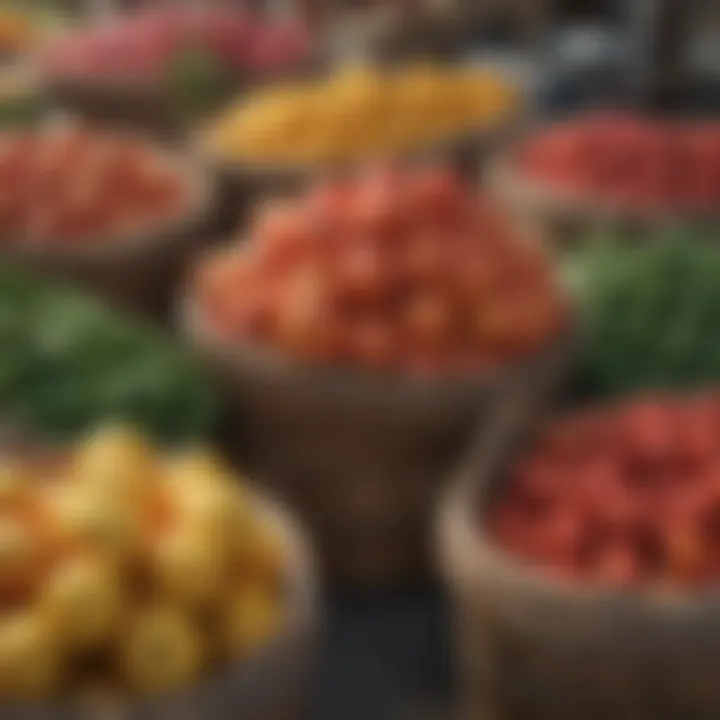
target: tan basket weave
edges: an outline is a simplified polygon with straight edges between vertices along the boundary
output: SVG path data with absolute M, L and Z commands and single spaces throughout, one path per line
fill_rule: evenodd
M 558 382 L 573 354 L 574 338 L 567 337 L 544 353 L 523 364 L 492 375 L 464 379 L 419 381 L 401 376 L 385 377 L 305 366 L 263 353 L 256 348 L 224 344 L 209 331 L 189 302 L 181 312 L 185 336 L 204 355 L 228 389 L 236 420 L 234 430 L 235 443 L 256 476 L 287 497 L 301 512 L 316 537 L 326 567 L 336 582 L 357 585 L 384 585 L 426 577 L 431 567 L 430 530 L 434 504 L 449 468 L 466 441 L 466 435 L 477 422 L 491 423 L 497 408 L 511 388 L 528 396 L 549 391 Z
M 720 604 L 715 593 L 696 597 L 603 592 L 561 586 L 536 570 L 504 554 L 486 535 L 481 516 L 490 499 L 502 486 L 508 465 L 529 428 L 527 408 L 518 404 L 499 427 L 500 431 L 477 448 L 444 497 L 439 514 L 439 555 L 452 600 L 457 644 L 461 718 L 465 719 L 512 720 L 585 720 L 593 718 L 696 720 L 720 716 L 720 687 L 716 681 L 720 650 Z
M 219 671 L 188 690 L 148 700 L 126 702 L 102 693 L 65 701 L 59 705 L 4 706 L 0 712 L 3 720 L 165 720 L 297 720 L 306 717 L 321 638 L 321 624 L 318 580 L 309 542 L 305 532 L 283 505 L 261 492 L 255 492 L 255 500 L 261 513 L 279 533 L 287 559 L 287 613 L 285 627 L 276 639 L 257 654 Z
M 107 238 L 84 243 L 82 247 L 60 247 L 47 244 L 34 247 L 6 241 L 0 250 L 0 261 L 76 285 L 95 294 L 115 306 L 155 318 L 165 314 L 173 287 L 193 254 L 202 248 L 206 239 L 207 223 L 214 210 L 215 195 L 212 181 L 199 166 L 183 157 L 178 156 L 173 158 L 178 170 L 190 182 L 190 198 L 186 205 L 173 217 L 126 237 Z

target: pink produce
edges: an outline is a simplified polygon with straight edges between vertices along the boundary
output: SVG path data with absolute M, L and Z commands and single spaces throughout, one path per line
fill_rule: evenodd
M 82 29 L 48 49 L 45 58 L 45 66 L 49 74 L 58 77 L 117 79 L 154 82 L 160 79 L 178 53 L 195 48 L 211 53 L 232 71 L 243 72 L 273 73 L 294 64 L 306 56 L 310 48 L 308 30 L 299 22 L 278 22 L 255 17 L 247 10 L 223 8 L 174 8 L 141 12 L 112 25 Z

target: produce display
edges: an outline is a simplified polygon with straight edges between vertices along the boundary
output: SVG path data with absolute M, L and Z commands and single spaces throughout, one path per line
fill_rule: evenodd
M 45 280 L 21 276 L 16 270 L 4 267 L 0 272 L 0 416 L 44 439 L 73 438 L 101 421 L 127 421 L 161 440 L 176 441 L 206 437 L 216 425 L 216 397 L 207 379 L 193 358 L 180 347 L 154 330 L 109 309 L 98 302 L 50 284 Z
M 685 398 L 646 396 L 598 411 L 586 411 L 552 422 L 510 474 L 505 492 L 497 500 L 490 519 L 495 539 L 508 551 L 566 580 L 620 587 L 647 586 L 693 587 L 717 582 L 720 572 L 720 500 L 716 473 L 720 456 L 720 396 L 713 392 Z
M 225 112 L 210 131 L 207 142 L 213 154 L 230 160 L 285 166 L 355 161 L 398 151 L 420 150 L 496 126 L 512 114 L 518 103 L 517 91 L 506 80 L 486 70 L 452 68 L 428 65 L 411 65 L 391 71 L 362 67 L 351 67 L 320 81 L 299 83 L 262 90 Z
M 518 168 L 525 177 L 545 184 L 568 197 L 630 209 L 655 210 L 666 212 L 714 211 L 720 201 L 720 124 L 714 121 L 690 122 L 666 121 L 629 115 L 593 115 L 548 127 L 533 134 L 520 146 L 515 159 Z
M 53 77 L 82 81 L 153 83 L 163 82 L 171 76 L 178 63 L 188 54 L 199 54 L 213 62 L 218 70 L 241 76 L 267 76 L 288 68 L 306 57 L 310 49 L 307 29 L 297 22 L 275 21 L 255 16 L 249 11 L 231 7 L 176 6 L 138 11 L 115 22 L 77 30 L 48 48 L 44 56 L 43 68 Z
M 176 161 L 143 141 L 77 127 L 71 125 L 35 131 L 10 133 L 0 137 L 0 186 L 3 192 L 0 207 L 0 246 L 65 248 L 118 240 L 180 218 L 192 200 L 192 182 L 186 169 L 180 170 Z
M 120 698 L 167 692 L 197 681 L 214 668 L 249 657 L 282 629 L 284 614 L 283 583 L 286 572 L 281 539 L 248 489 L 212 455 L 197 449 L 162 455 L 133 432 L 114 428 L 97 432 L 72 452 L 47 457 L 6 455 L 1 464 L 0 542 L 0 697 L 6 701 L 78 696 L 87 685 L 97 681 Z
M 434 166 L 410 171 L 383 165 L 354 180 L 323 184 L 300 199 L 263 207 L 250 233 L 249 242 L 221 251 L 199 265 L 191 294 L 205 323 L 225 342 L 249 343 L 313 363 L 426 373 L 473 373 L 525 358 L 549 346 L 567 326 L 569 310 L 541 251 L 516 234 L 508 221 L 451 172 Z
M 720 311 L 720 289 L 717 281 L 720 271 L 720 247 L 702 231 L 676 231 L 658 237 L 647 243 L 630 243 L 627 237 L 601 237 L 592 247 L 579 251 L 567 261 L 568 277 L 582 303 L 587 330 L 583 362 L 589 393 L 612 396 L 644 388 L 684 388 L 700 386 L 720 379 L 720 344 L 717 339 L 717 321 Z

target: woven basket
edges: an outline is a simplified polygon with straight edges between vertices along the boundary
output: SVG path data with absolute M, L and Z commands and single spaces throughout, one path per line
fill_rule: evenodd
M 273 642 L 254 656 L 218 672 L 194 687 L 169 695 L 142 701 L 126 703 L 101 693 L 56 705 L 1 707 L 0 716 L 5 720 L 150 720 L 231 720 L 240 717 L 244 720 L 298 720 L 304 717 L 309 702 L 315 663 L 320 641 L 320 612 L 317 580 L 306 535 L 282 505 L 260 493 L 255 496 L 260 511 L 279 532 L 288 558 L 286 579 L 288 612 L 285 628 Z
M 579 720 L 615 718 L 665 720 L 690 720 L 719 717 L 720 711 L 720 687 L 715 681 L 720 654 L 720 604 L 713 594 L 695 597 L 596 591 L 564 586 L 503 553 L 487 536 L 482 524 L 482 512 L 503 484 L 505 472 L 529 427 L 527 409 L 517 405 L 499 426 L 499 432 L 477 447 L 443 500 L 439 514 L 439 555 L 453 604 L 457 644 L 461 718 L 514 720 Z
M 488 187 L 518 220 L 536 229 L 538 235 L 549 248 L 562 251 L 583 245 L 600 231 L 607 231 L 622 237 L 638 239 L 651 239 L 659 231 L 671 226 L 692 224 L 697 225 L 717 223 L 720 213 L 715 209 L 704 212 L 673 212 L 663 208 L 650 209 L 630 208 L 607 201 L 594 201 L 554 186 L 523 175 L 514 167 L 509 154 L 492 159 L 487 172 Z
M 127 83 L 92 81 L 81 81 L 47 78 L 44 82 L 45 91 L 53 104 L 60 109 L 95 124 L 119 127 L 166 140 L 176 140 L 182 137 L 185 127 L 170 95 L 155 84 Z
M 178 155 L 174 160 L 178 170 L 190 183 L 190 198 L 185 207 L 173 217 L 130 236 L 88 241 L 81 247 L 59 247 L 46 244 L 34 247 L 11 241 L 4 242 L 0 251 L 0 261 L 71 283 L 91 292 L 120 308 L 153 317 L 162 317 L 166 310 L 173 286 L 194 252 L 201 248 L 206 236 L 206 226 L 214 208 L 214 187 L 209 177 L 194 163 Z
M 190 302 L 182 308 L 182 324 L 186 337 L 207 359 L 225 385 L 235 412 L 234 443 L 256 476 L 287 497 L 301 512 L 314 532 L 329 574 L 340 584 L 376 586 L 426 578 L 431 565 L 429 524 L 443 478 L 465 442 L 467 433 L 477 422 L 489 423 L 511 387 L 529 397 L 549 391 L 563 374 L 573 354 L 574 338 L 566 337 L 549 350 L 527 362 L 492 375 L 451 380 L 418 380 L 401 376 L 387 377 L 306 366 L 265 354 L 256 348 L 225 344 L 209 331 Z

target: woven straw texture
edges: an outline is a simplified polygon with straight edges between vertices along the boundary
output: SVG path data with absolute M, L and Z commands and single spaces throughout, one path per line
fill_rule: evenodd
M 383 585 L 426 576 L 431 566 L 430 531 L 433 508 L 444 479 L 467 439 L 467 434 L 477 423 L 491 424 L 497 408 L 511 391 L 531 397 L 552 387 L 563 375 L 573 354 L 574 338 L 565 338 L 540 356 L 494 375 L 452 380 L 419 380 L 369 375 L 300 365 L 246 346 L 228 346 L 213 336 L 189 302 L 181 311 L 185 336 L 207 359 L 227 388 L 234 414 L 233 441 L 257 477 L 287 497 L 299 509 L 313 531 L 327 569 L 335 581 L 355 585 Z

